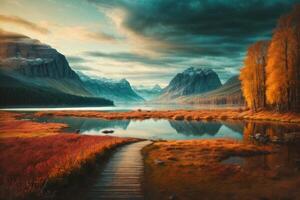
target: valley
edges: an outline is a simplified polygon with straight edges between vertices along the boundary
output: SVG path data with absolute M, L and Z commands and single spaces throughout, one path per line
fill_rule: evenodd
M 72 1 L 0 0 L 0 200 L 161 200 L 196 200 L 200 199 L 215 200 L 267 200 L 271 199 L 296 200 L 300 197 L 300 6 L 298 1 L 187 0 L 183 1 L 165 0 L 130 1 L 126 0 L 76 0 Z

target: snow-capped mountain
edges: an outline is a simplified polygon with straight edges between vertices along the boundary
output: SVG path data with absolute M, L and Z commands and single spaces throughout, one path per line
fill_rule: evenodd
M 132 88 L 129 82 L 125 79 L 117 80 L 109 79 L 102 77 L 90 77 L 82 73 L 78 72 L 77 73 L 79 74 L 80 78 L 84 84 L 84 86 L 93 96 L 105 98 L 113 100 L 115 102 L 133 102 L 144 101 L 144 99 L 135 92 Z
M 180 73 L 178 73 L 170 82 L 168 86 L 164 89 L 162 93 L 159 97 L 159 99 L 173 99 L 178 97 L 191 95 L 198 94 L 210 91 L 215 89 L 221 86 L 222 85 L 220 80 L 217 74 L 212 69 L 202 68 L 197 68 L 191 67 Z
M 157 84 L 155 85 L 151 88 L 152 87 L 148 87 L 142 86 L 143 85 L 133 87 L 136 93 L 142 97 L 146 100 L 151 100 L 157 97 L 161 94 L 163 89 Z

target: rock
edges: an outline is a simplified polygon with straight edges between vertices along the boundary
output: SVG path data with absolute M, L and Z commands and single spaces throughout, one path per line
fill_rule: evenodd
M 110 134 L 114 133 L 114 130 L 103 130 L 102 133 L 106 134 Z
M 260 139 L 261 135 L 260 133 L 256 133 L 254 136 L 255 139 L 258 140 Z
M 159 159 L 155 159 L 154 162 L 156 165 L 164 165 L 165 162 Z
M 265 134 L 257 133 L 253 136 L 250 136 L 250 139 L 252 139 L 257 142 L 264 144 L 269 143 L 267 142 L 271 142 L 270 141 L 269 135 Z
M 76 133 L 80 133 L 80 129 L 76 129 L 75 133 L 76 131 Z

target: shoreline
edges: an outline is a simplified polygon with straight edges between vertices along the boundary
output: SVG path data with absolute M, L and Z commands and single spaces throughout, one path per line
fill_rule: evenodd
M 0 189 L 0 199 L 29 199 L 52 198 L 55 193 L 60 191 L 65 192 L 65 188 L 72 188 L 73 185 L 79 184 L 86 175 L 107 157 L 110 152 L 115 150 L 119 146 L 134 142 L 141 141 L 140 139 L 132 138 L 124 138 L 109 136 L 91 136 L 66 133 L 62 130 L 67 126 L 65 124 L 57 123 L 41 123 L 20 119 L 25 116 L 18 113 L 4 112 L 0 117 L 0 172 L 1 170 L 0 181 L 2 186 Z
M 200 196 L 206 199 L 293 199 L 297 199 L 300 194 L 298 187 L 300 180 L 300 174 L 297 164 L 290 165 L 288 153 L 272 145 L 262 146 L 229 140 L 221 139 L 207 139 L 209 140 L 179 141 L 171 141 L 155 142 L 143 149 L 145 168 L 145 177 L 143 185 L 145 189 L 147 199 L 199 199 Z M 287 163 L 281 161 L 287 158 Z M 286 193 L 281 192 L 286 190 L 290 191 Z M 298 149 L 297 144 L 293 148 Z
M 135 119 L 139 120 L 152 118 L 157 119 L 190 120 L 246 120 L 248 111 L 241 112 L 233 110 L 209 111 L 205 110 L 199 111 L 141 111 L 121 112 L 39 112 L 27 114 L 16 112 L 2 112 L 0 125 L 0 142 L 3 144 L 0 153 L 0 157 L 2 161 L 9 159 L 11 163 L 14 163 L 21 166 L 32 167 L 25 162 L 17 164 L 18 157 L 5 157 L 10 148 L 14 148 L 27 144 L 24 148 L 43 153 L 50 145 L 56 148 L 60 145 L 59 141 L 63 140 L 72 142 L 67 144 L 61 149 L 68 148 L 73 150 L 65 152 L 67 156 L 71 151 L 75 157 L 81 154 L 82 150 L 88 148 L 90 144 L 97 145 L 102 145 L 102 139 L 107 140 L 106 146 L 83 156 L 77 164 L 61 173 L 55 172 L 56 175 L 49 179 L 51 181 L 46 184 L 42 182 L 34 188 L 33 192 L 24 194 L 26 198 L 38 199 L 41 191 L 47 191 L 46 194 L 50 195 L 57 192 L 57 198 L 60 199 L 60 194 L 65 193 L 64 188 L 68 188 L 67 191 L 72 197 L 73 192 L 80 188 L 81 181 L 85 178 L 89 178 L 89 170 L 98 166 L 105 158 L 109 158 L 109 153 L 121 145 L 142 140 L 134 138 L 122 138 L 107 136 L 82 136 L 74 134 L 64 134 L 65 124 L 55 123 L 42 123 L 24 119 L 29 115 L 36 117 L 61 117 L 65 116 L 76 117 L 89 117 L 105 119 Z M 255 175 L 244 173 L 239 165 L 220 166 L 222 161 L 233 156 L 245 157 L 273 154 L 272 145 L 262 146 L 237 141 L 229 139 L 194 139 L 192 140 L 179 140 L 157 141 L 143 150 L 145 164 L 146 176 L 142 186 L 149 188 L 150 193 L 156 195 L 151 189 L 159 187 L 163 189 L 162 193 L 167 199 L 173 195 L 172 190 L 176 191 L 175 197 L 185 197 L 186 194 L 183 188 L 177 191 L 178 187 L 186 188 L 190 179 L 196 186 L 202 184 L 207 190 L 198 188 L 200 192 L 204 192 L 208 196 L 212 195 L 216 192 L 209 189 L 221 184 L 215 178 L 224 176 L 232 188 L 236 177 L 247 176 L 248 182 L 242 184 L 249 184 L 261 179 Z M 285 123 L 286 120 L 296 122 L 299 116 L 294 114 L 285 114 L 282 120 L 276 120 L 276 122 Z M 261 119 L 267 116 L 273 116 L 282 117 L 282 115 L 270 115 L 273 113 L 260 113 L 254 117 Z M 63 152 L 57 150 L 49 153 L 50 155 L 60 157 Z M 87 141 L 90 137 L 90 141 L 84 145 L 80 145 L 75 141 L 80 140 Z M 298 176 L 294 180 L 286 179 L 290 184 L 299 183 Z M 31 153 L 28 159 L 29 163 L 34 162 L 36 157 Z M 269 177 L 273 180 L 277 178 L 277 174 L 273 175 L 271 170 Z M 14 191 L 19 194 L 14 185 L 6 191 Z M 6 166 L 14 167 L 3 163 L 0 168 L 6 169 Z M 168 183 L 183 182 L 177 186 Z M 22 149 L 16 149 L 23 154 L 26 150 Z M 17 174 L 26 174 L 26 172 L 21 170 Z M 59 160 L 56 160 L 53 166 L 56 166 Z M 198 179 L 200 175 L 206 180 Z M 39 146 L 45 140 L 45 145 Z M 3 187 L 0 196 L 5 191 Z M 5 186 L 10 187 L 9 182 Z M 235 179 L 230 179 L 231 175 Z M 10 177 L 9 173 L 5 174 Z M 63 155 L 61 159 L 65 159 Z M 94 141 L 99 138 L 97 142 Z
M 247 120 L 273 122 L 296 123 L 300 123 L 300 114 L 292 113 L 279 113 L 267 111 L 262 111 L 255 113 L 250 111 L 236 110 L 229 110 L 218 110 L 172 110 L 162 111 L 140 110 L 135 111 L 115 112 L 91 111 L 56 111 L 52 112 L 46 111 L 35 112 L 33 115 L 37 117 L 49 117 L 54 116 L 69 117 L 79 117 L 96 118 L 110 120 L 135 119 L 140 120 L 151 119 L 149 118 L 158 119 L 186 120 L 197 120 L 195 121 L 206 120 L 208 121 L 213 120 Z

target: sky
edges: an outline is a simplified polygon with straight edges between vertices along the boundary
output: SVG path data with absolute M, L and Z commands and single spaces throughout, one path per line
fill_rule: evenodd
M 200 67 L 212 69 L 218 73 L 222 82 L 239 73 L 248 46 L 255 41 L 270 39 L 277 20 L 279 16 L 289 11 L 295 3 L 300 3 L 300 0 L 0 0 L 0 29 L 25 35 L 50 45 L 66 56 L 71 67 L 75 70 L 91 76 L 98 76 L 115 79 L 125 78 L 133 85 L 152 86 L 158 84 L 165 87 L 175 75 L 189 67 Z

